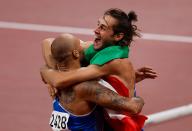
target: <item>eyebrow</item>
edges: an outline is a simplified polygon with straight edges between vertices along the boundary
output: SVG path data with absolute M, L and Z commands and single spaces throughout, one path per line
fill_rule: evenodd
M 108 22 L 104 19 L 104 17 L 99 19 L 98 21 L 99 24 L 102 24 L 104 27 L 109 28 L 109 25 Z M 101 22 L 103 20 L 105 23 Z M 107 23 L 105 24 L 105 23 Z

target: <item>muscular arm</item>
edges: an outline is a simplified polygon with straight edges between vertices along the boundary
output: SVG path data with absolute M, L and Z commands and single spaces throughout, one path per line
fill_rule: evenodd
M 75 70 L 64 72 L 60 72 L 52 69 L 46 68 L 48 67 L 43 67 L 40 69 L 41 73 L 42 76 L 47 83 L 59 89 L 60 88 L 64 88 L 80 82 L 81 82 L 98 78 L 105 75 L 105 72 L 107 75 L 107 72 L 102 70 L 103 68 L 100 67 L 95 65 L 88 65 L 90 66 L 86 67 Z
M 49 38 L 44 40 L 43 39 L 42 46 L 42 54 L 44 59 L 47 66 L 53 69 L 55 69 L 55 66 L 56 64 L 52 56 L 51 51 L 51 45 L 54 39 L 55 38 Z
M 109 62 L 102 66 L 93 65 L 89 65 L 88 67 L 81 68 L 76 70 L 64 72 L 60 72 L 55 70 L 51 70 L 47 68 L 41 68 L 41 73 L 45 81 L 56 88 L 64 88 L 72 85 L 77 83 L 85 81 L 99 78 L 104 76 L 113 75 L 119 76 L 119 78 L 123 79 L 124 83 L 126 83 L 129 85 L 125 85 L 131 88 L 132 88 L 134 84 L 132 83 L 134 82 L 131 77 L 134 75 L 131 71 L 132 67 L 131 69 L 125 66 L 129 66 L 130 67 L 128 60 L 122 60 L 128 62 L 124 62 L 123 63 L 121 59 L 117 59 L 110 62 Z
M 87 81 L 89 82 L 84 82 L 78 85 L 75 89 L 79 96 L 81 98 L 87 101 L 95 103 L 104 107 L 119 111 L 125 111 L 132 115 L 139 113 L 144 105 L 144 102 L 142 98 L 137 97 L 129 98 L 120 96 L 116 93 L 99 84 L 97 81 Z
M 54 38 L 48 38 L 44 40 L 43 39 L 42 46 L 42 53 L 46 66 L 48 66 L 50 68 L 55 69 L 56 65 L 56 64 L 53 58 L 51 52 L 51 47 L 50 49 L 51 45 L 52 41 L 53 43 Z M 56 94 L 57 94 L 57 90 L 50 85 L 48 84 L 45 86 L 47 86 L 49 94 L 52 98 L 53 100 Z M 43 79 L 44 83 L 47 83 L 43 77 L 41 74 L 42 78 L 42 81 Z

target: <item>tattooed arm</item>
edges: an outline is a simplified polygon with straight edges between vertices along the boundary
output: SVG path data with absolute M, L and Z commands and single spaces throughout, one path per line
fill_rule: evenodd
M 144 102 L 142 98 L 138 97 L 126 98 L 128 97 L 123 97 L 112 91 L 103 86 L 96 81 L 88 81 L 77 85 L 75 89 L 76 92 L 79 97 L 80 98 L 90 102 L 92 102 L 107 108 L 119 111 L 125 111 L 130 114 L 133 115 L 137 114 L 141 111 L 143 106 L 144 106 Z

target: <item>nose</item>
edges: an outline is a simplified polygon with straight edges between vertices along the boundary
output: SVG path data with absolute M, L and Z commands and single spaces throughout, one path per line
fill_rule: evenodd
M 95 34 L 99 34 L 100 30 L 100 28 L 101 27 L 97 26 L 94 31 Z

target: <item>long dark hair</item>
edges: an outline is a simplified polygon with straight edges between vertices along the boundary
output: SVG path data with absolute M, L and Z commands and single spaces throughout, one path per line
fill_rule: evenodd
M 135 12 L 133 11 L 131 11 L 127 14 L 123 11 L 121 9 L 113 8 L 112 8 L 108 10 L 104 13 L 104 17 L 105 15 L 109 15 L 118 20 L 118 23 L 114 26 L 113 27 L 114 35 L 120 33 L 124 33 L 124 35 L 123 39 L 118 42 L 121 45 L 126 45 L 130 46 L 131 42 L 133 41 L 133 37 L 135 36 L 140 37 L 140 34 L 138 32 L 137 26 L 132 23 L 137 21 L 137 16 Z

